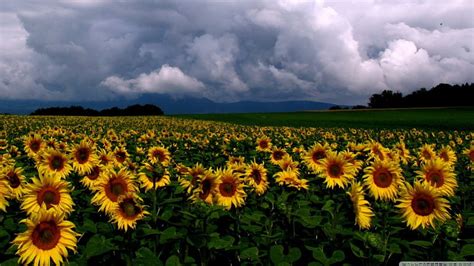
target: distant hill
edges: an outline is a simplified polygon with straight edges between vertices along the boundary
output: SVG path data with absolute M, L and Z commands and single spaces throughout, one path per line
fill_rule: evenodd
M 165 114 L 193 114 L 216 113 L 240 113 L 263 112 L 288 112 L 310 110 L 325 110 L 335 105 L 330 103 L 307 101 L 258 102 L 254 101 L 243 101 L 231 103 L 217 103 L 205 98 L 199 98 L 189 97 L 177 99 L 167 95 L 151 94 L 147 94 L 133 100 L 124 99 L 111 101 L 81 102 L 77 102 L 28 100 L 0 100 L 0 113 L 25 114 L 30 114 L 35 110 L 41 108 L 79 106 L 96 110 L 101 110 L 114 107 L 122 108 L 136 104 L 151 104 L 159 106 Z

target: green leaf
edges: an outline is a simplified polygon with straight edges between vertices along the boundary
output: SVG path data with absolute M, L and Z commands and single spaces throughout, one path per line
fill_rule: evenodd
M 384 262 L 385 258 L 385 256 L 383 255 L 373 255 L 374 258 L 379 262 Z
M 281 262 L 285 262 L 292 263 L 297 261 L 301 256 L 301 252 L 299 248 L 295 247 L 289 248 L 289 251 L 287 255 L 284 254 L 284 249 L 282 245 L 275 245 L 270 248 L 270 259 L 271 259 L 273 263 L 277 264 Z
M 413 245 L 421 247 L 431 247 L 432 245 L 432 243 L 428 241 L 419 240 L 408 242 L 411 244 L 409 245 Z
M 388 248 L 391 253 L 397 254 L 401 254 L 402 252 L 400 246 L 397 244 L 394 243 L 390 244 L 389 248 Z
M 15 223 L 15 221 L 11 218 L 7 218 L 4 222 L 3 226 L 6 230 L 14 232 L 15 230 L 16 232 L 17 227 L 17 223 Z
M 84 223 L 82 227 L 84 230 L 95 234 L 97 233 L 97 229 L 95 224 L 92 220 L 88 219 L 87 218 L 84 222 Z
M 110 239 L 106 239 L 104 236 L 98 235 L 94 235 L 94 236 L 90 238 L 86 245 L 84 253 L 84 256 L 88 259 L 94 256 L 96 256 L 104 254 L 108 252 L 116 249 L 116 248 L 112 243 Z
M 222 237 L 213 237 L 208 243 L 208 248 L 219 249 L 226 249 L 230 247 L 231 247 L 235 240 L 232 236 L 226 236 Z
M 161 232 L 160 240 L 160 244 L 162 244 L 166 243 L 170 240 L 175 239 L 179 239 L 179 238 L 184 235 L 180 232 L 177 232 L 175 227 L 170 227 Z
M 0 263 L 1 266 L 15 266 L 19 265 L 18 262 L 18 258 L 16 257 L 14 258 L 12 258 L 7 260 Z
M 474 244 L 467 244 L 463 246 L 460 253 L 462 257 L 469 256 L 474 256 Z
M 250 247 L 245 249 L 240 252 L 240 257 L 243 259 L 257 260 L 259 256 L 258 255 L 259 251 L 257 247 Z
M 350 246 L 352 251 L 354 255 L 360 258 L 365 258 L 364 251 L 360 248 L 354 244 L 352 243 L 350 243 Z
M 180 261 L 178 256 L 174 255 L 170 256 L 166 261 L 165 266 L 177 266 L 181 265 Z
M 146 266 L 148 265 L 159 266 L 163 265 L 161 261 L 159 259 L 150 249 L 145 247 L 141 247 L 136 253 L 137 258 L 133 261 L 138 265 L 142 265 Z
M 338 250 L 334 251 L 331 258 L 329 259 L 331 264 L 334 264 L 338 262 L 342 262 L 345 258 L 345 255 L 343 251 L 341 250 Z

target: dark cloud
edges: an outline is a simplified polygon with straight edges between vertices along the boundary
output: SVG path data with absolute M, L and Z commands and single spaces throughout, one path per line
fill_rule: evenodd
M 203 96 L 219 101 L 229 101 L 249 99 L 267 100 L 308 99 L 341 103 L 364 103 L 369 94 L 389 88 L 407 92 L 420 87 L 429 87 L 441 82 L 455 83 L 474 82 L 474 59 L 473 50 L 474 22 L 472 18 L 474 5 L 470 0 L 445 2 L 419 1 L 398 1 L 364 0 L 351 5 L 344 1 L 181 1 L 10 1 L 0 6 L 0 92 L 3 98 L 34 98 L 76 100 L 103 100 L 121 95 L 132 97 L 151 92 L 166 93 L 179 97 L 184 95 Z

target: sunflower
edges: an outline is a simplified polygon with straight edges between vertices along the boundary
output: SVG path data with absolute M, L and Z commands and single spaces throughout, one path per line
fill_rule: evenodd
M 111 167 L 113 166 L 114 158 L 114 154 L 111 152 L 105 149 L 100 149 L 98 153 L 99 164 L 107 167 Z
M 77 237 L 80 235 L 73 231 L 75 226 L 72 222 L 64 220 L 64 215 L 52 212 L 45 212 L 41 211 L 20 222 L 27 224 L 27 230 L 19 234 L 11 243 L 18 246 L 16 254 L 20 256 L 18 263 L 26 265 L 31 264 L 45 266 L 51 264 L 51 259 L 57 265 L 63 264 L 63 259 L 68 257 L 68 250 L 72 250 L 75 254 L 77 246 Z
M 0 210 L 5 212 L 6 211 L 6 207 L 10 205 L 9 204 L 6 198 L 7 194 L 8 196 L 9 189 L 6 180 L 0 179 Z
M 244 190 L 244 185 L 241 181 L 237 174 L 230 169 L 223 169 L 225 170 L 218 169 L 216 172 L 217 177 L 216 182 L 214 189 L 214 193 L 216 197 L 217 204 L 223 206 L 227 209 L 229 209 L 233 206 L 237 208 L 245 204 L 246 194 Z
M 32 183 L 27 184 L 24 192 L 23 201 L 21 204 L 21 208 L 26 211 L 28 215 L 39 212 L 41 209 L 58 213 L 68 214 L 72 212 L 74 204 L 70 195 L 69 184 L 68 182 L 51 176 L 41 176 L 38 178 L 31 178 Z
M 279 165 L 282 171 L 293 169 L 298 169 L 298 167 L 299 163 L 297 161 L 293 161 L 292 157 L 288 154 L 287 154 L 279 161 Z
M 439 154 L 438 157 L 440 158 L 452 167 L 454 167 L 455 164 L 457 159 L 455 153 L 450 146 L 444 146 L 439 150 Z
M 211 170 L 206 170 L 203 174 L 198 176 L 196 188 L 193 191 L 192 196 L 191 194 L 190 199 L 194 202 L 204 201 L 208 204 L 212 204 L 214 200 L 214 196 L 213 192 L 216 182 L 217 177 L 216 176 Z
M 350 191 L 346 193 L 350 196 L 353 206 L 355 217 L 355 222 L 359 227 L 361 229 L 366 229 L 370 228 L 372 218 L 374 214 L 370 206 L 369 201 L 365 200 L 363 188 L 358 182 L 353 182 Z
M 356 172 L 356 168 L 346 160 L 342 154 L 338 154 L 334 152 L 328 152 L 327 157 L 321 161 L 321 171 L 320 173 L 325 180 L 324 183 L 326 183 L 327 188 L 334 188 L 336 185 L 343 188 L 348 184 L 355 178 Z
M 404 164 L 407 164 L 409 160 L 411 160 L 410 152 L 406 147 L 404 142 L 402 141 L 401 141 L 394 146 L 395 149 L 398 153 L 400 161 Z
M 53 150 L 48 148 L 42 155 L 38 166 L 38 170 L 42 175 L 47 176 L 62 178 L 66 178 L 72 170 L 72 168 L 68 161 L 68 157 L 64 154 L 59 151 Z
M 123 164 L 129 156 L 129 155 L 125 147 L 121 146 L 120 147 L 116 147 L 113 153 L 113 154 L 115 161 L 115 165 L 119 167 L 123 165 Z
M 403 219 L 404 219 L 409 227 L 413 230 L 417 229 L 420 225 L 425 228 L 431 225 L 434 229 L 436 220 L 443 222 L 450 218 L 448 201 L 444 198 L 432 187 L 428 183 L 415 182 L 413 187 L 408 182 L 402 190 L 401 196 L 398 200 L 399 204 L 397 206 L 401 210 Z
M 376 141 L 370 141 L 367 145 L 366 149 L 365 150 L 369 152 L 369 156 L 372 160 L 373 159 L 385 160 L 387 156 L 386 154 L 387 152 L 387 148 L 383 147 L 383 145 Z
M 227 162 L 226 161 L 226 166 L 236 172 L 240 175 L 245 173 L 246 169 L 245 158 L 242 156 L 234 157 L 236 156 L 229 156 L 229 158 Z
M 309 188 L 308 181 L 304 179 L 300 179 L 299 176 L 299 171 L 296 169 L 290 169 L 282 171 L 281 171 L 274 174 L 275 181 L 276 181 L 278 185 L 292 187 L 298 189 L 298 190 L 303 189 L 307 190 Z
M 474 145 L 472 144 L 471 143 L 470 148 L 466 148 L 463 152 L 463 154 L 467 156 L 469 159 L 472 165 L 473 163 L 474 165 Z
M 256 142 L 257 145 L 256 149 L 257 151 L 266 152 L 271 152 L 272 145 L 271 140 L 271 139 L 265 136 L 262 137 L 257 139 Z
M 326 158 L 327 154 L 330 150 L 330 146 L 326 143 L 322 145 L 319 143 L 315 143 L 311 148 L 311 149 L 306 152 L 303 156 L 303 158 L 307 166 L 315 172 L 317 173 L 320 172 L 321 168 L 321 164 L 322 160 Z
M 95 153 L 95 149 L 93 145 L 91 145 L 88 141 L 84 139 L 78 144 L 71 148 L 71 152 L 73 160 L 73 167 L 79 174 L 83 176 L 89 173 L 92 169 L 98 162 L 98 157 Z
M 245 178 L 249 185 L 254 188 L 255 191 L 259 196 L 263 194 L 268 188 L 267 171 L 264 166 L 263 164 L 257 164 L 255 161 L 249 165 L 246 170 L 245 174 Z
M 167 148 L 162 147 L 158 147 L 157 146 L 149 148 L 148 153 L 148 161 L 153 164 L 160 163 L 165 166 L 167 166 L 168 165 L 171 158 L 171 155 Z
M 186 174 L 182 177 L 179 178 L 179 182 L 183 188 L 187 191 L 189 195 L 195 187 L 197 181 L 199 177 L 199 176 L 204 174 L 206 170 L 205 169 L 200 163 L 196 163 L 193 167 L 189 168 L 187 174 Z
M 118 229 L 126 231 L 130 228 L 135 229 L 137 221 L 142 219 L 144 216 L 149 214 L 149 212 L 145 211 L 143 206 L 141 205 L 142 199 L 134 193 L 126 193 L 126 194 L 119 196 L 116 204 L 111 215 L 111 222 L 117 223 Z
M 80 181 L 84 186 L 90 189 L 92 189 L 97 185 L 100 178 L 106 170 L 106 168 L 104 166 L 100 165 L 96 165 L 92 167 L 91 171 L 86 174 L 85 175 Z
M 388 160 L 383 161 L 376 159 L 369 167 L 365 168 L 364 173 L 364 184 L 368 187 L 371 194 L 375 199 L 388 200 L 395 200 L 398 194 L 398 189 L 400 185 L 405 181 L 402 175 L 402 171 L 398 164 Z
M 341 152 L 341 154 L 344 158 L 347 161 L 355 167 L 357 173 L 362 167 L 363 163 L 361 160 L 357 160 L 356 157 L 357 156 L 355 153 L 348 151 L 345 151 Z
M 166 168 L 165 168 L 159 164 L 155 165 L 148 163 L 146 163 L 142 166 L 138 175 L 139 181 L 141 183 L 141 187 L 145 189 L 145 193 L 146 192 L 154 188 L 155 189 L 163 187 L 170 183 L 170 177 L 168 172 Z
M 275 164 L 273 165 L 278 165 L 281 160 L 287 155 L 287 152 L 284 150 L 280 148 L 276 147 L 274 147 L 271 153 L 270 158 L 271 163 Z
M 24 140 L 24 149 L 28 156 L 31 158 L 35 157 L 38 153 L 40 151 L 45 147 L 45 143 L 41 137 L 41 136 L 37 134 L 33 134 L 28 137 Z
M 444 196 L 454 196 L 454 192 L 457 187 L 457 181 L 454 173 L 450 165 L 443 160 L 439 158 L 433 158 L 435 159 L 426 162 L 421 166 L 421 170 L 417 171 L 418 177 L 422 178 L 423 182 L 428 184 L 435 188 L 435 190 Z
M 21 173 L 23 173 L 23 169 L 21 168 L 16 168 L 12 166 L 10 166 L 5 169 L 4 173 L 0 176 L 0 180 L 3 179 L 5 180 L 7 185 L 8 185 L 8 191 L 7 195 L 9 198 L 13 198 L 19 200 L 23 194 L 24 192 L 25 180 L 25 176 Z
M 96 192 L 91 201 L 94 204 L 100 206 L 98 211 L 103 211 L 108 214 L 112 213 L 117 203 L 119 197 L 129 192 L 136 192 L 137 189 L 133 182 L 133 177 L 129 171 L 123 168 L 118 171 L 112 170 L 108 170 L 102 177 L 98 183 L 96 188 Z
M 436 154 L 433 147 L 435 146 L 432 144 L 424 144 L 423 146 L 419 148 L 419 157 L 422 162 L 431 160 L 435 158 L 436 156 Z

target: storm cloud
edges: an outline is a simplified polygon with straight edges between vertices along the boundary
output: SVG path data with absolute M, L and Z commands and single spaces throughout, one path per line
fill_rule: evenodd
M 140 1 L 76 1 L 8 1 L 0 5 L 0 94 L 3 99 L 42 99 L 90 101 L 112 99 L 118 97 L 137 97 L 143 93 L 166 93 L 175 97 L 190 96 L 206 97 L 215 101 L 304 99 L 349 104 L 365 103 L 370 94 L 386 89 L 392 89 L 406 93 L 421 87 L 430 87 L 442 82 L 449 83 L 474 82 L 474 3 L 470 1 L 388 1 L 383 0 L 341 1 Z

